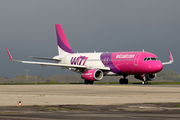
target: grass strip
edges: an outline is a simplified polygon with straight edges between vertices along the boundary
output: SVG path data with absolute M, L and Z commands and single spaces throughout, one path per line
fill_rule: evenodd
M 42 108 L 38 110 L 41 111 L 59 111 L 63 110 L 68 111 L 72 110 L 75 111 L 85 111 L 82 109 L 74 109 L 70 108 L 56 107 L 44 106 L 38 105 L 34 105 L 35 107 L 39 107 Z

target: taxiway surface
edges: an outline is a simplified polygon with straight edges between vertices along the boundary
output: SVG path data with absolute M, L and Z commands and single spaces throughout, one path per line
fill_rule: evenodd
M 117 105 L 127 103 L 142 103 L 175 102 L 180 102 L 180 85 L 83 85 L 85 84 L 79 85 L 74 84 L 72 85 L 1 85 L 0 88 L 0 106 L 16 106 L 18 101 L 22 101 L 23 106 L 24 105 L 76 105 L 80 104 L 89 105 Z
M 101 119 L 105 120 L 114 119 L 132 120 L 137 119 L 137 120 L 142 119 L 154 119 L 159 120 L 180 119 L 180 85 L 82 85 L 78 85 L 74 84 L 72 85 L 0 85 L 0 119 L 9 119 L 13 120 L 20 119 L 28 119 L 26 120 L 34 119 L 38 120 L 39 119 L 47 120 L 52 119 L 82 119 L 87 120 L 96 119 L 100 120 Z M 18 101 L 22 101 L 22 106 L 17 106 Z
M 55 119 L 55 120 L 59 119 L 74 120 L 111 120 L 109 119 L 118 120 L 153 120 L 179 120 L 180 116 L 180 108 L 176 106 L 180 103 L 169 103 L 143 104 L 139 104 L 133 103 L 135 104 L 112 105 L 71 105 L 41 106 L 37 106 L 39 105 L 33 106 L 24 106 L 20 107 L 14 106 L 0 106 L 0 119 L 7 120 L 5 119 L 16 120 L 33 120 L 31 119 L 40 120 L 49 120 Z

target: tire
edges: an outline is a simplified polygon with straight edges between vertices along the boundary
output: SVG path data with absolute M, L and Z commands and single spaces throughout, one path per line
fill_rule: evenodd
M 147 85 L 149 83 L 147 81 L 143 81 L 142 83 L 143 85 Z
M 94 81 L 89 81 L 89 84 L 93 84 Z
M 88 80 L 84 80 L 84 83 L 87 84 L 89 83 Z
M 145 80 L 145 84 L 148 84 L 147 80 L 146 82 Z
M 124 83 L 124 79 L 121 78 L 119 81 L 119 84 L 123 84 Z
M 128 84 L 128 79 L 125 78 L 124 80 L 124 84 Z

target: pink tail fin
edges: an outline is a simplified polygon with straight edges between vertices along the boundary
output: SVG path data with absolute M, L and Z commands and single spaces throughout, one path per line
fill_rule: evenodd
M 63 54 L 74 53 L 71 48 L 67 39 L 62 28 L 60 24 L 57 24 L 55 25 L 56 27 L 57 41 L 59 54 Z

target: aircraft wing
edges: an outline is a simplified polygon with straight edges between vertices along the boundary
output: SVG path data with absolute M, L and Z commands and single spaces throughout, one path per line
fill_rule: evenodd
M 17 60 L 13 59 L 13 58 L 7 48 L 6 49 L 6 50 L 10 59 L 11 60 L 17 62 L 23 63 L 34 64 L 41 65 L 42 67 L 47 66 L 55 66 L 69 68 L 78 68 L 93 69 L 97 69 L 106 70 L 110 70 L 110 68 L 108 67 L 95 66 L 91 66 L 77 65 L 64 64 L 54 63 L 39 62 L 29 61 L 25 61 Z
M 171 64 L 175 61 L 174 60 L 170 50 L 169 51 L 169 57 L 170 61 L 169 62 L 165 62 L 161 63 L 164 65 Z

